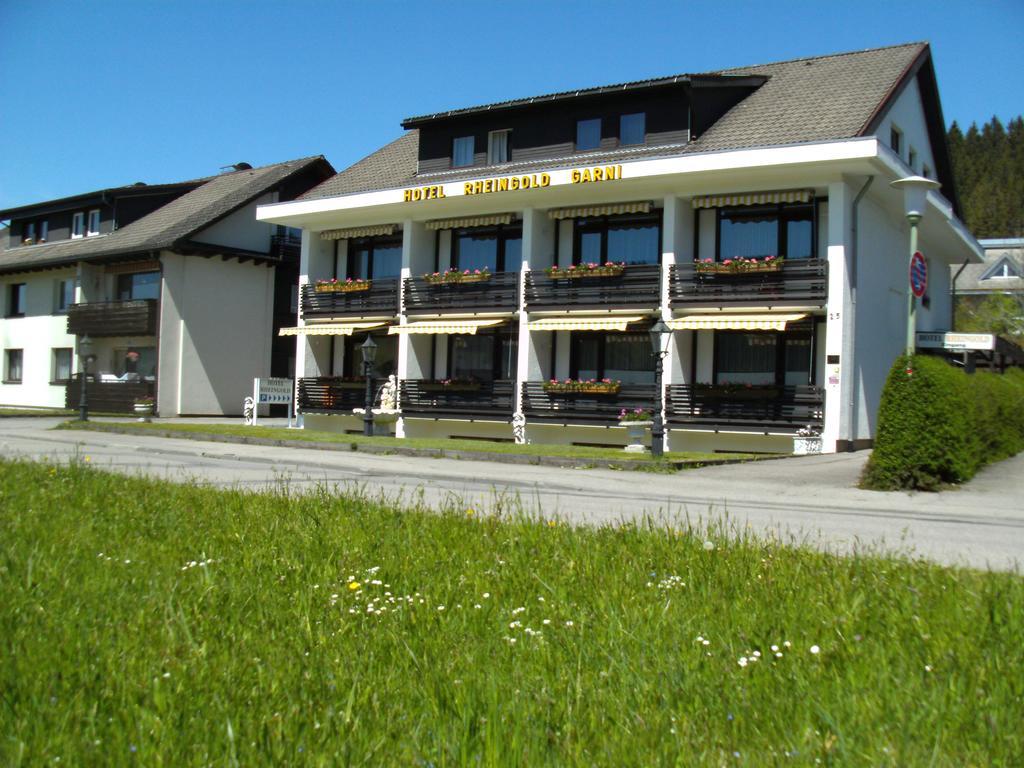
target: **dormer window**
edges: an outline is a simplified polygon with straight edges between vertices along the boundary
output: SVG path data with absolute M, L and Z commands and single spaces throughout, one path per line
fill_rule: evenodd
M 71 238 L 80 238 L 84 236 L 85 232 L 85 216 L 84 212 L 75 212 L 72 217 L 71 234 Z
M 453 142 L 452 167 L 464 167 L 473 165 L 475 152 L 475 145 L 473 136 L 456 137 Z
M 491 131 L 488 136 L 488 164 L 492 165 L 506 163 L 510 161 L 509 135 L 509 130 Z
M 581 151 L 597 149 L 600 147 L 601 137 L 601 118 L 579 120 L 577 123 L 576 150 Z
M 620 116 L 620 128 L 619 135 L 620 145 L 636 145 L 645 143 L 645 113 L 634 113 Z
M 88 222 L 88 228 L 86 234 L 88 236 L 92 236 L 100 234 L 100 209 L 94 209 L 89 211 Z
M 983 276 L 981 280 L 996 279 L 1003 279 L 1020 278 L 1019 274 L 1008 258 L 1003 258 L 996 266 Z
M 32 244 L 35 242 L 36 234 L 36 226 L 34 221 L 28 222 L 24 225 L 23 232 L 22 243 L 26 245 Z

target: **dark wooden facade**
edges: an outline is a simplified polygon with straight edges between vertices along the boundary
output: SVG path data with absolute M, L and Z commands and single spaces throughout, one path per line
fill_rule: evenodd
M 75 304 L 68 309 L 67 332 L 71 334 L 98 337 L 137 336 L 153 336 L 157 334 L 158 322 L 158 302 L 154 300 L 132 300 Z
M 134 413 L 134 402 L 139 398 L 155 396 L 155 385 L 151 382 L 99 382 L 89 378 L 86 391 L 88 407 L 91 412 L 110 413 Z M 73 410 L 78 410 L 81 396 L 81 373 L 65 385 L 65 408 Z

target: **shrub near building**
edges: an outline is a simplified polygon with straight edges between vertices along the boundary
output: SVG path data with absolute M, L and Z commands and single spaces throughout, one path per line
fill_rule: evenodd
M 969 375 L 937 358 L 921 356 L 900 356 L 891 370 L 881 399 L 875 448 L 862 477 L 862 487 L 879 490 L 915 489 L 936 490 L 944 484 L 962 482 L 970 478 L 985 464 L 1012 456 L 1024 448 L 1024 374 L 1014 369 L 1006 374 L 980 373 Z

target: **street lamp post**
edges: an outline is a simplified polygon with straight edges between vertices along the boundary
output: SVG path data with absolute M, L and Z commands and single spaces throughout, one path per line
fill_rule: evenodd
M 649 333 L 655 358 L 655 382 L 656 386 L 655 403 L 651 433 L 651 452 L 653 458 L 661 458 L 664 450 L 664 426 L 662 414 L 663 404 L 663 388 L 662 384 L 663 372 L 663 360 L 667 353 L 663 343 L 664 335 L 672 332 L 664 320 L 659 318 L 655 324 L 649 329 Z
M 922 176 L 910 176 L 891 182 L 891 187 L 903 191 L 905 214 L 910 226 L 910 237 L 909 258 L 911 261 L 918 248 L 918 226 L 925 213 L 927 193 L 929 189 L 938 189 L 942 184 Z M 908 285 L 907 289 L 908 305 L 906 348 L 906 354 L 912 357 L 916 348 L 916 301 L 909 277 L 910 263 L 908 259 Z
M 92 341 L 88 335 L 84 335 L 79 339 L 78 348 L 78 352 L 81 364 L 80 383 L 80 392 L 79 409 L 81 422 L 88 421 L 88 409 L 87 390 L 88 368 L 90 362 L 92 358 L 93 345 Z
M 364 435 L 368 437 L 373 435 L 373 366 L 376 356 L 377 346 L 368 332 L 365 342 L 360 346 L 366 383 L 364 417 Z

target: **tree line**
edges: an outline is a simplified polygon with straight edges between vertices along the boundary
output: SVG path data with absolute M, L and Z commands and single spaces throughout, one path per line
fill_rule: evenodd
M 954 176 L 959 194 L 965 222 L 976 238 L 1024 237 L 1024 117 L 1018 116 L 1004 126 L 997 116 L 979 127 L 973 122 L 965 134 L 955 120 L 950 127 L 947 136 Z

